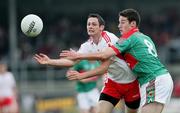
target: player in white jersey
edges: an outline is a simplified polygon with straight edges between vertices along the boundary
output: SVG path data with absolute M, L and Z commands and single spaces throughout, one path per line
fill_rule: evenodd
M 127 112 L 130 113 L 137 113 L 139 107 L 140 101 L 140 94 L 138 81 L 137 81 L 135 76 L 134 76 L 129 68 L 122 58 L 123 57 L 117 56 L 115 56 L 110 59 L 110 60 L 102 62 L 101 66 L 93 70 L 87 72 L 81 73 L 74 71 L 69 72 L 67 78 L 68 76 L 69 80 L 79 80 L 91 77 L 100 75 L 106 72 L 107 69 L 107 78 L 105 81 L 105 85 L 103 89 L 102 90 L 101 94 L 98 108 L 102 108 L 103 107 L 98 113 L 100 112 L 107 113 L 111 113 L 114 107 L 119 101 L 119 100 L 124 99 L 125 103 L 127 107 Z
M 118 102 L 120 99 L 124 98 L 127 106 L 128 106 L 128 113 L 136 113 L 137 109 L 139 106 L 140 97 L 139 94 L 139 86 L 134 76 L 131 76 L 131 72 L 127 66 L 127 64 L 121 59 L 115 57 L 110 60 L 109 60 L 102 62 L 102 64 L 99 68 L 101 70 L 99 74 L 104 74 L 104 70 L 106 70 L 109 67 L 106 65 L 107 66 L 102 65 L 105 64 L 110 64 L 112 60 L 112 62 L 122 62 L 120 67 L 119 67 L 118 63 L 114 63 L 110 68 L 113 67 L 114 70 L 118 65 L 119 71 L 109 71 L 109 76 L 113 79 L 107 78 L 108 82 L 105 83 L 105 86 L 101 93 L 101 94 L 97 107 L 97 113 L 111 113 L 114 107 Z M 109 44 L 117 42 L 118 38 L 113 34 L 104 30 L 104 24 L 105 26 L 103 19 L 97 14 L 90 14 L 88 18 L 87 25 L 87 30 L 88 34 L 90 37 L 88 41 L 81 45 L 81 46 L 78 52 L 81 53 L 94 53 L 100 51 L 101 51 L 105 48 L 108 47 Z M 62 59 L 49 59 L 46 55 L 42 54 L 37 55 L 36 53 L 35 58 L 40 64 L 47 64 L 57 66 L 70 66 L 74 65 L 75 62 L 71 60 L 60 58 Z M 135 93 L 136 97 L 134 98 L 132 97 Z M 115 84 L 118 87 L 114 87 Z M 122 76 L 119 75 L 121 72 Z M 128 92 L 130 90 L 133 92 Z M 124 83 L 128 83 L 129 84 L 124 84 Z M 119 90 L 123 90 L 122 92 Z M 107 67 L 105 68 L 102 67 Z
M 12 73 L 7 71 L 7 67 L 5 63 L 4 62 L 0 62 L 0 113 L 16 113 L 18 112 L 18 108 L 16 98 L 16 83 Z
M 92 76 L 100 75 L 103 74 L 108 68 L 107 78 L 108 76 L 106 83 L 105 81 L 105 86 L 102 91 L 101 93 L 100 100 L 98 106 L 98 112 L 108 113 L 112 112 L 113 109 L 120 99 L 124 99 L 125 101 L 126 106 L 128 107 L 127 112 L 132 113 L 136 113 L 138 109 L 140 101 L 139 85 L 137 81 L 135 76 L 134 76 L 121 55 L 117 55 L 119 56 L 115 56 L 108 60 L 102 62 L 102 65 L 98 68 L 92 71 L 87 72 L 83 73 L 79 73 L 76 71 L 71 71 L 68 76 L 70 80 L 79 79 L 81 79 Z M 88 44 L 90 45 L 83 46 L 85 52 L 82 53 L 89 53 L 92 51 L 94 52 L 103 50 L 105 48 L 99 49 L 97 45 L 95 49 L 93 45 Z M 112 38 L 113 36 L 106 34 L 108 33 L 103 32 L 101 33 L 106 42 L 106 44 L 104 44 L 104 47 L 107 47 L 107 45 L 112 44 L 110 40 L 111 36 Z M 86 50 L 90 49 L 90 51 L 88 51 Z

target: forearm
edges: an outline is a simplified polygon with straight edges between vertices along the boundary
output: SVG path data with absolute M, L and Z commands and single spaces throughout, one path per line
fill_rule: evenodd
M 104 74 L 105 72 L 104 73 L 101 69 L 97 68 L 96 69 L 82 73 L 81 72 L 81 77 L 80 75 L 79 80 L 86 79 L 91 77 L 100 76 Z
M 113 49 L 109 47 L 104 50 L 105 51 L 95 53 L 85 54 L 79 54 L 77 57 L 77 59 L 83 60 L 81 59 L 94 60 L 105 60 L 111 57 L 112 56 L 117 54 L 112 50 Z
M 79 54 L 77 58 L 77 59 L 82 60 L 84 59 L 89 60 L 103 60 L 102 55 L 103 57 L 103 53 L 102 52 L 98 52 L 98 53 L 84 54 Z
M 59 58 L 61 59 L 51 59 L 48 61 L 48 65 L 55 66 L 66 67 L 70 67 L 74 65 L 75 63 L 75 61 L 63 58 Z
M 94 81 L 98 79 L 98 76 L 92 76 L 94 77 L 84 78 L 86 79 L 82 79 L 79 81 L 86 83 L 84 82 L 89 82 Z
M 107 72 L 107 70 L 110 64 L 110 60 L 106 60 L 105 62 L 104 60 L 102 64 L 100 64 L 102 65 L 92 70 L 82 73 L 81 74 L 80 79 L 79 77 L 80 80 L 83 79 L 91 77 L 100 76 Z

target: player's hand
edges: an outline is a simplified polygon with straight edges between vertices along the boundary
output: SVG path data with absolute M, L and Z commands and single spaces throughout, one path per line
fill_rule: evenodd
M 80 73 L 79 72 L 74 70 L 71 70 L 67 72 L 66 76 L 68 79 L 69 80 L 79 80 L 80 78 Z
M 80 54 L 73 50 L 63 50 L 60 54 L 59 56 L 62 57 L 67 57 L 69 59 L 73 60 L 77 60 L 79 55 L 80 55 Z
M 40 53 L 41 54 L 36 54 L 34 55 L 34 59 L 40 64 L 48 64 L 48 63 L 50 59 L 47 55 Z

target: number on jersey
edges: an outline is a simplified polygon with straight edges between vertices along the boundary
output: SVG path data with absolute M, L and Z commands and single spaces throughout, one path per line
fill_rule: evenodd
M 145 38 L 144 42 L 148 48 L 148 52 L 155 57 L 157 57 L 157 53 L 153 46 L 151 42 L 150 42 L 146 39 Z

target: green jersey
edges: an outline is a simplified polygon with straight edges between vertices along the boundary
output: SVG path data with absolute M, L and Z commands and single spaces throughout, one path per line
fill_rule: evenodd
M 96 67 L 100 66 L 100 63 L 97 61 L 92 61 L 94 62 L 86 60 L 83 60 L 81 61 L 77 64 L 73 66 L 73 69 L 81 73 L 84 72 L 95 69 Z M 96 87 L 96 80 L 93 81 L 93 80 L 89 82 L 84 82 L 78 81 L 76 84 L 76 88 L 75 86 L 76 90 L 76 91 L 81 92 L 87 92 L 91 90 Z
M 137 76 L 137 78 L 141 86 L 142 85 L 154 79 L 158 76 L 163 74 L 168 73 L 168 71 L 160 61 L 157 54 L 155 46 L 152 40 L 147 36 L 139 32 L 138 33 L 138 29 L 132 29 L 129 34 L 122 38 L 126 39 L 125 40 L 117 42 L 115 45 L 115 49 L 116 48 L 122 53 L 120 54 L 124 54 L 125 59 L 127 63 L 132 70 Z

